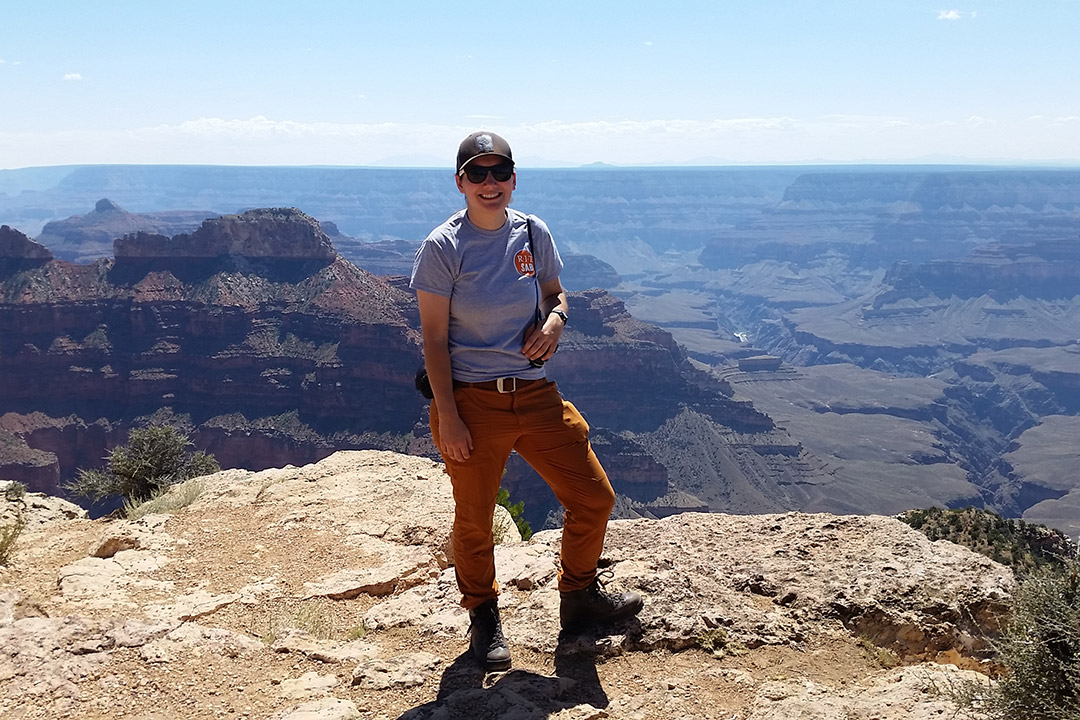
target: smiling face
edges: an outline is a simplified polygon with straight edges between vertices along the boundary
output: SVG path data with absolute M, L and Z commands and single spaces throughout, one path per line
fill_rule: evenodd
M 495 179 L 494 173 L 488 172 L 480 183 L 473 183 L 463 172 L 457 175 L 456 180 L 459 191 L 465 196 L 468 218 L 475 225 L 483 229 L 494 230 L 502 227 L 506 217 L 505 212 L 511 201 L 512 192 L 516 187 L 516 173 L 512 173 L 508 180 L 501 182 Z M 506 165 L 507 161 L 503 158 L 493 155 L 479 157 L 466 164 L 468 168 L 488 168 Z

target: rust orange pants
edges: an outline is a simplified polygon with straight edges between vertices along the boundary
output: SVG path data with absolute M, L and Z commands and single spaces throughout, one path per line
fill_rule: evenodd
M 511 394 L 466 386 L 453 390 L 458 411 L 473 438 L 474 448 L 465 463 L 444 459 L 452 482 L 455 502 L 454 537 L 454 564 L 463 606 L 470 609 L 497 595 L 492 524 L 496 497 L 509 453 L 515 449 L 546 481 L 565 510 L 558 589 L 566 591 L 581 589 L 592 583 L 605 538 L 607 522 L 614 503 L 614 490 L 589 444 L 589 426 L 573 405 L 562 398 L 553 382 L 540 381 Z M 437 406 L 431 403 L 431 428 L 436 444 L 439 439 Z

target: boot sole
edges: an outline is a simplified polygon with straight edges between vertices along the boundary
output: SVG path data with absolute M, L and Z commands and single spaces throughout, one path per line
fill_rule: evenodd
M 482 663 L 486 672 L 493 672 L 509 670 L 512 663 L 510 657 L 505 660 L 492 661 L 488 660 Z

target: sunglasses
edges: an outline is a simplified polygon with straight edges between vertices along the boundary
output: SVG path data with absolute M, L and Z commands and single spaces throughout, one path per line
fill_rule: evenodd
M 505 182 L 509 180 L 513 174 L 514 168 L 513 164 L 503 163 L 495 165 L 487 167 L 483 166 L 468 166 L 461 171 L 468 180 L 474 184 L 479 184 L 485 181 L 489 173 L 490 173 L 496 182 Z

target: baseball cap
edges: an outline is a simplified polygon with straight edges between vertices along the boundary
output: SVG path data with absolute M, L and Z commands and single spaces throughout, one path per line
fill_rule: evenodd
M 512 153 L 509 145 L 506 140 L 494 133 L 486 131 L 480 131 L 471 134 L 461 142 L 457 155 L 456 171 L 460 172 L 464 166 L 476 158 L 489 155 L 500 156 L 513 163 Z

